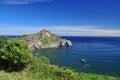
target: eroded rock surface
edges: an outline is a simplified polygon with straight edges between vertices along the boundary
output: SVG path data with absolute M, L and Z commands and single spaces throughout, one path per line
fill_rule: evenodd
M 29 49 L 32 51 L 43 48 L 57 48 L 61 46 L 64 47 L 68 47 L 72 46 L 72 42 L 70 40 L 62 39 L 57 35 L 50 32 L 49 30 L 44 29 L 39 32 L 35 34 L 30 34 L 21 36 L 20 39 L 21 40 L 25 42 L 29 45 Z

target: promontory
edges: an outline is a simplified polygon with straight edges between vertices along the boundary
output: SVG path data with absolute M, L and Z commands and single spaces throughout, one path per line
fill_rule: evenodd
M 47 48 L 51 48 L 66 47 L 71 47 L 72 46 L 72 42 L 69 40 L 65 39 L 61 39 L 61 37 L 55 34 L 54 34 L 48 30 L 44 29 L 39 32 L 34 34 L 29 34 L 20 36 L 19 39 L 27 43 L 29 47 L 30 50 L 33 51 L 37 50 L 38 49 Z

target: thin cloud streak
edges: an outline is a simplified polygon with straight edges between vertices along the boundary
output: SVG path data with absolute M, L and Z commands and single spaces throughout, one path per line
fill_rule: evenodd
M 0 35 L 18 35 L 27 34 L 36 33 L 40 31 L 42 29 L 46 29 L 50 30 L 54 33 L 62 36 L 117 36 L 115 37 L 119 36 L 120 38 L 120 29 L 113 29 L 103 28 L 99 28 L 95 26 L 50 26 L 36 27 L 31 27 L 17 26 L 12 27 L 14 26 L 9 27 L 11 26 L 7 27 L 9 26 L 4 27 L 6 26 L 0 28 Z
M 3 4 L 27 4 L 39 2 L 50 2 L 54 0 L 1 0 L 0 3 Z

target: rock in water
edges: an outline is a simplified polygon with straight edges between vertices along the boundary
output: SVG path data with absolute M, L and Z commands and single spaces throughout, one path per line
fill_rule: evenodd
M 49 30 L 44 29 L 39 32 L 35 34 L 31 34 L 20 36 L 19 39 L 25 42 L 29 45 L 29 49 L 32 51 L 34 51 L 38 49 L 45 48 L 58 48 L 60 46 L 64 47 L 68 47 L 72 46 L 72 42 L 70 40 L 62 39 L 57 35 L 50 32 Z
M 60 46 L 63 47 L 71 47 L 72 46 L 72 42 L 70 40 L 62 39 L 60 41 Z
M 87 60 L 83 59 L 82 58 L 81 63 L 86 63 L 86 61 Z

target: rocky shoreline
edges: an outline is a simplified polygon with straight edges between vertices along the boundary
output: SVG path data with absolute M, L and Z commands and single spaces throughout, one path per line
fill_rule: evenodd
M 66 47 L 71 47 L 72 46 L 72 42 L 69 40 L 65 39 L 61 39 L 60 36 L 59 36 L 55 34 L 54 34 L 48 30 L 44 29 L 39 32 L 35 34 L 31 34 L 20 36 L 19 39 L 25 42 L 29 45 L 29 49 L 32 51 L 33 51 L 44 48 L 51 48 Z

